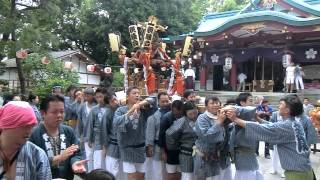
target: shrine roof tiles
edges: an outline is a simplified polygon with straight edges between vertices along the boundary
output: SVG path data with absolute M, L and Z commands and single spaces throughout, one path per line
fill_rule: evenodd
M 272 21 L 282 23 L 288 25 L 295 26 L 299 26 L 320 25 L 320 7 L 320 0 L 307 0 L 304 2 L 300 0 L 284 0 L 280 3 L 275 6 L 274 10 L 270 10 L 263 7 L 261 7 L 261 0 L 255 0 L 251 2 L 253 3 L 247 5 L 246 7 L 239 11 L 231 11 L 219 13 L 209 14 L 204 17 L 197 29 L 194 33 L 194 36 L 204 36 L 213 35 L 233 26 L 241 24 L 258 22 L 267 21 Z M 309 15 L 305 17 L 301 17 L 293 12 L 285 12 L 286 9 L 283 6 L 284 3 L 290 7 L 295 8 L 304 13 Z M 274 0 L 276 3 L 278 1 Z

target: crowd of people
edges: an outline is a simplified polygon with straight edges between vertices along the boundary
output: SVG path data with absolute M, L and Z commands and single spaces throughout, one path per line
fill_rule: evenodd
M 95 89 L 91 88 L 82 89 L 72 86 L 66 90 L 66 95 L 62 94 L 61 87 L 53 87 L 53 92 L 42 99 L 38 110 L 39 97 L 30 94 L 28 103 L 18 98 L 5 101 L 5 105 L 0 110 L 0 178 L 13 179 L 49 179 L 60 178 L 70 180 L 74 179 L 75 174 L 84 179 L 98 179 L 141 180 L 145 179 L 160 180 L 263 180 L 264 177 L 260 170 L 257 158 L 259 154 L 259 141 L 265 142 L 265 158 L 271 158 L 273 162 L 272 173 L 281 173 L 288 180 L 314 180 L 315 176 L 310 161 L 310 145 L 318 143 L 319 139 L 316 129 L 308 116 L 310 111 L 313 107 L 304 98 L 303 103 L 297 95 L 291 94 L 281 98 L 278 107 L 278 111 L 274 111 L 267 100 L 260 97 L 255 104 L 252 94 L 244 92 L 223 104 L 218 97 L 210 95 L 205 98 L 204 104 L 205 108 L 199 108 L 196 94 L 190 90 L 185 91 L 184 96 L 169 96 L 166 92 L 162 92 L 142 98 L 139 87 L 129 87 L 126 92 L 126 100 L 120 99 L 110 89 L 100 88 Z M 236 170 L 234 176 L 231 169 L 231 163 L 235 164 Z

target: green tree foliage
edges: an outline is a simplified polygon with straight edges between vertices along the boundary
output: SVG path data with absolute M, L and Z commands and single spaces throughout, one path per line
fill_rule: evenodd
M 46 95 L 51 92 L 53 86 L 60 85 L 65 90 L 69 85 L 74 84 L 74 85 L 78 83 L 79 78 L 78 74 L 74 71 L 64 68 L 64 63 L 60 60 L 51 58 L 51 63 L 46 65 L 41 63 L 41 58 L 45 56 L 49 56 L 44 54 L 32 53 L 23 63 L 23 71 L 26 73 L 27 77 L 26 77 L 29 82 L 29 87 L 32 92 L 36 92 L 40 97 L 44 97 Z
M 131 49 L 131 44 L 128 31 L 128 26 L 136 22 L 145 22 L 149 16 L 154 15 L 161 21 L 159 23 L 168 27 L 167 33 L 162 34 L 162 36 L 171 35 L 177 35 L 193 31 L 204 14 L 205 6 L 205 1 L 201 0 L 170 0 L 172 1 L 160 0 L 156 1 L 152 0 L 134 0 L 130 1 L 126 0 L 86 0 L 76 9 L 69 11 L 69 14 L 65 14 L 64 18 L 60 20 L 61 28 L 57 31 L 65 41 L 62 43 L 60 47 L 65 48 L 79 48 L 95 59 L 99 63 L 106 63 L 113 65 L 118 63 L 116 55 L 110 52 L 108 38 L 108 33 L 112 32 L 121 33 L 122 44 Z
M 114 87 L 123 87 L 124 75 L 122 74 L 118 71 L 114 72 L 113 78 L 114 76 L 113 81 L 113 83 L 112 83 Z
M 76 2 L 73 0 L 5 0 L 0 0 L 0 34 L 2 35 L 2 39 L 0 39 L 0 57 L 6 56 L 10 58 L 15 58 L 16 51 L 23 49 L 27 49 L 31 52 L 43 52 L 48 50 L 60 43 L 58 38 L 54 32 L 54 29 L 58 26 L 56 19 Z M 25 74 L 22 70 L 20 58 L 16 58 L 17 69 L 21 87 L 21 92 L 25 94 Z
M 239 10 L 245 7 L 251 1 L 247 0 L 211 0 L 207 1 L 207 11 L 210 12 L 222 12 L 235 10 Z
M 204 13 L 207 6 L 207 2 L 203 0 L 142 0 L 59 0 L 0 0 L 0 34 L 4 34 L 0 42 L 0 59 L 5 56 L 11 58 L 15 58 L 15 52 L 21 49 L 28 49 L 30 52 L 43 53 L 50 51 L 54 51 L 70 49 L 79 49 L 101 64 L 108 64 L 113 65 L 118 64 L 118 58 L 116 53 L 111 53 L 108 40 L 108 33 L 113 32 L 117 32 L 121 34 L 122 44 L 128 47 L 130 52 L 131 46 L 128 30 L 128 26 L 138 21 L 143 22 L 147 21 L 148 16 L 155 15 L 159 20 L 161 25 L 168 26 L 168 32 L 161 34 L 162 38 L 168 35 L 177 35 L 190 32 L 195 30 Z M 24 77 L 27 73 L 22 71 L 21 66 L 21 60 L 17 58 L 17 66 L 19 74 L 20 84 L 24 84 Z

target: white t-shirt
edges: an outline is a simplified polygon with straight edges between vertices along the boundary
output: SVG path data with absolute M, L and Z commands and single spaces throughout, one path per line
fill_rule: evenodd
M 286 73 L 287 77 L 294 77 L 295 69 L 297 67 L 293 66 L 288 66 L 286 69 Z
M 184 73 L 184 74 L 185 77 L 192 76 L 194 80 L 195 78 L 195 74 L 194 70 L 189 68 L 190 69 L 187 69 Z

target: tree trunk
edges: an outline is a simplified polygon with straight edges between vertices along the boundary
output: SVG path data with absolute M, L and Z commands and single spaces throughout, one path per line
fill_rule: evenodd
M 25 82 L 25 78 L 23 73 L 21 60 L 22 59 L 18 58 L 16 56 L 16 52 L 18 49 L 16 46 L 16 34 L 15 32 L 16 28 L 16 24 L 18 21 L 16 19 L 17 15 L 16 6 L 16 2 L 15 0 L 11 0 L 11 14 L 10 12 L 12 22 L 14 22 L 13 25 L 11 32 L 13 44 L 11 51 L 11 53 L 12 57 L 16 57 L 16 60 L 16 64 L 17 68 L 18 76 L 20 84 L 20 92 L 21 94 L 25 94 L 26 92 Z

